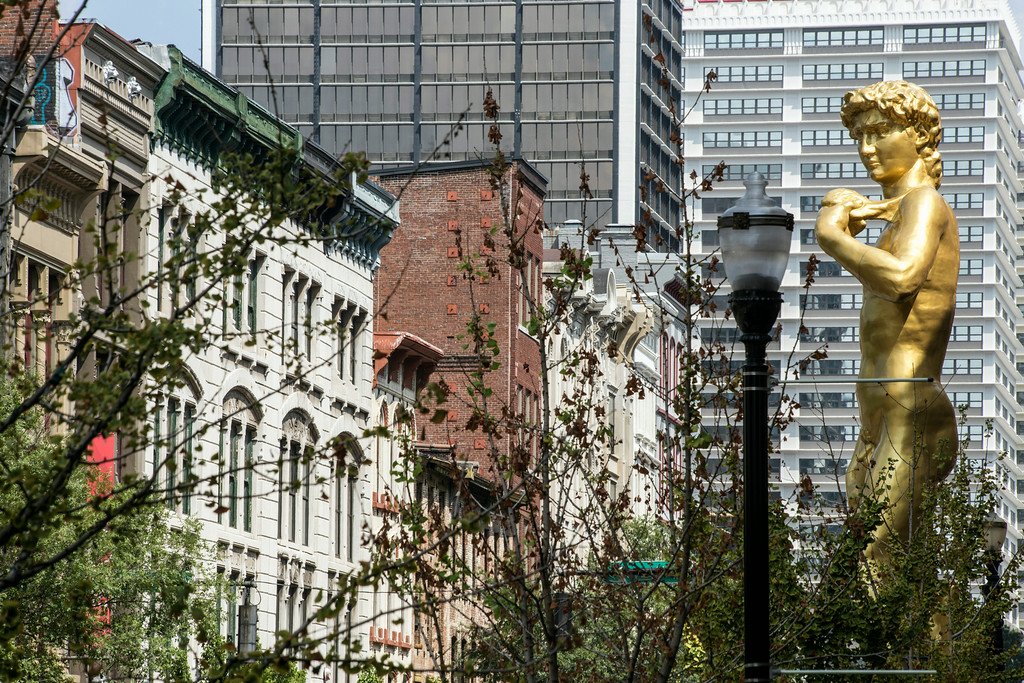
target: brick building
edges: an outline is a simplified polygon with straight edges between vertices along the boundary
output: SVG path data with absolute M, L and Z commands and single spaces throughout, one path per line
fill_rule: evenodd
M 456 162 L 423 170 L 401 169 L 381 174 L 380 184 L 401 199 L 405 220 L 381 255 L 381 266 L 374 283 L 376 332 L 408 332 L 443 350 L 433 378 L 450 392 L 443 407 L 449 412 L 440 424 L 423 419 L 416 437 L 419 442 L 453 446 L 454 460 L 475 463 L 485 478 L 493 472 L 492 465 L 514 454 L 508 434 L 509 422 L 520 416 L 528 424 L 539 416 L 539 344 L 525 327 L 541 288 L 543 242 L 541 234 L 546 179 L 524 160 L 511 161 L 500 183 L 493 184 L 489 162 Z M 485 432 L 466 428 L 477 407 L 498 421 L 493 443 Z M 474 374 L 491 361 L 483 382 L 493 393 L 486 397 L 469 390 Z M 496 354 L 467 331 L 478 324 L 482 338 L 497 343 Z

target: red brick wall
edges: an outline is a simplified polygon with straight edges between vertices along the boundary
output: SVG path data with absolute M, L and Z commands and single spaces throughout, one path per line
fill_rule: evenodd
M 521 327 L 520 274 L 516 250 L 509 251 L 510 239 L 520 243 L 527 260 L 536 260 L 534 292 L 539 286 L 543 243 L 539 226 L 542 219 L 543 189 L 522 181 L 513 162 L 501 191 L 512 199 L 504 205 L 491 183 L 486 167 L 419 171 L 415 176 L 390 176 L 377 180 L 386 189 L 399 196 L 401 225 L 381 254 L 381 266 L 375 278 L 376 331 L 408 331 L 443 349 L 445 355 L 431 381 L 444 381 L 453 391 L 444 407 L 449 411 L 446 421 L 438 425 L 418 418 L 417 437 L 432 443 L 455 445 L 455 459 L 480 462 L 482 475 L 493 474 L 494 456 L 508 456 L 510 441 L 503 437 L 507 427 L 506 410 L 518 412 L 517 387 L 539 396 L 539 346 Z M 494 449 L 486 433 L 466 429 L 475 402 L 468 391 L 470 373 L 477 366 L 467 329 L 475 314 L 482 323 L 494 323 L 493 338 L 498 344 L 497 369 L 486 372 L 486 385 L 494 392 L 486 399 L 487 413 L 500 421 L 500 434 Z M 487 278 L 466 270 L 466 257 L 470 257 L 475 271 L 491 270 Z M 517 229 L 512 236 L 506 228 L 510 214 Z
M 14 7 L 4 7 L 0 20 L 0 57 L 10 58 L 20 53 L 27 44 L 30 48 L 30 55 L 46 54 L 55 37 L 55 26 L 58 19 L 58 0 L 20 0 Z

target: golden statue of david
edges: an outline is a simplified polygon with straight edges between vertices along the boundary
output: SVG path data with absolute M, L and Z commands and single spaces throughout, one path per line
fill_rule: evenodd
M 882 186 L 883 200 L 873 201 L 850 189 L 835 189 L 824 196 L 815 226 L 819 246 L 863 284 L 863 305 L 860 317 L 861 378 L 933 378 L 931 383 L 859 383 L 857 389 L 861 429 L 846 477 L 847 493 L 852 508 L 864 499 L 880 495 L 886 511 L 865 553 L 871 567 L 887 561 L 894 542 L 906 542 L 917 523 L 923 489 L 946 478 L 954 464 L 957 446 L 956 413 L 942 387 L 940 376 L 953 320 L 959 261 L 959 238 L 956 217 L 938 190 L 942 176 L 941 158 L 937 148 L 941 135 L 940 117 L 934 101 L 922 88 L 904 81 L 884 81 L 846 94 L 841 119 L 857 142 L 860 157 L 872 180 Z M 867 244 L 855 238 L 871 219 L 888 223 L 875 244 Z

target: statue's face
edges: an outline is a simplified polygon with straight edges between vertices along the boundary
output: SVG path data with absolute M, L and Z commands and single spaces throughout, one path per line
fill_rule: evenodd
M 918 151 L 918 132 L 911 126 L 906 126 L 889 118 L 877 109 L 872 108 L 855 116 L 851 132 L 858 141 L 860 157 L 872 180 L 884 185 L 894 183 L 904 176 L 920 158 Z

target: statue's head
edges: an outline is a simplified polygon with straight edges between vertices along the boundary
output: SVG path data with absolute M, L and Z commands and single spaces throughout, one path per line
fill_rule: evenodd
M 845 102 L 841 110 L 841 118 L 845 127 L 852 133 L 856 117 L 865 111 L 876 110 L 892 121 L 906 127 L 912 127 L 918 134 L 918 153 L 936 186 L 940 185 L 942 177 L 941 156 L 937 149 L 941 136 L 941 119 L 933 99 L 920 86 L 900 80 L 879 82 L 863 88 L 846 93 Z

